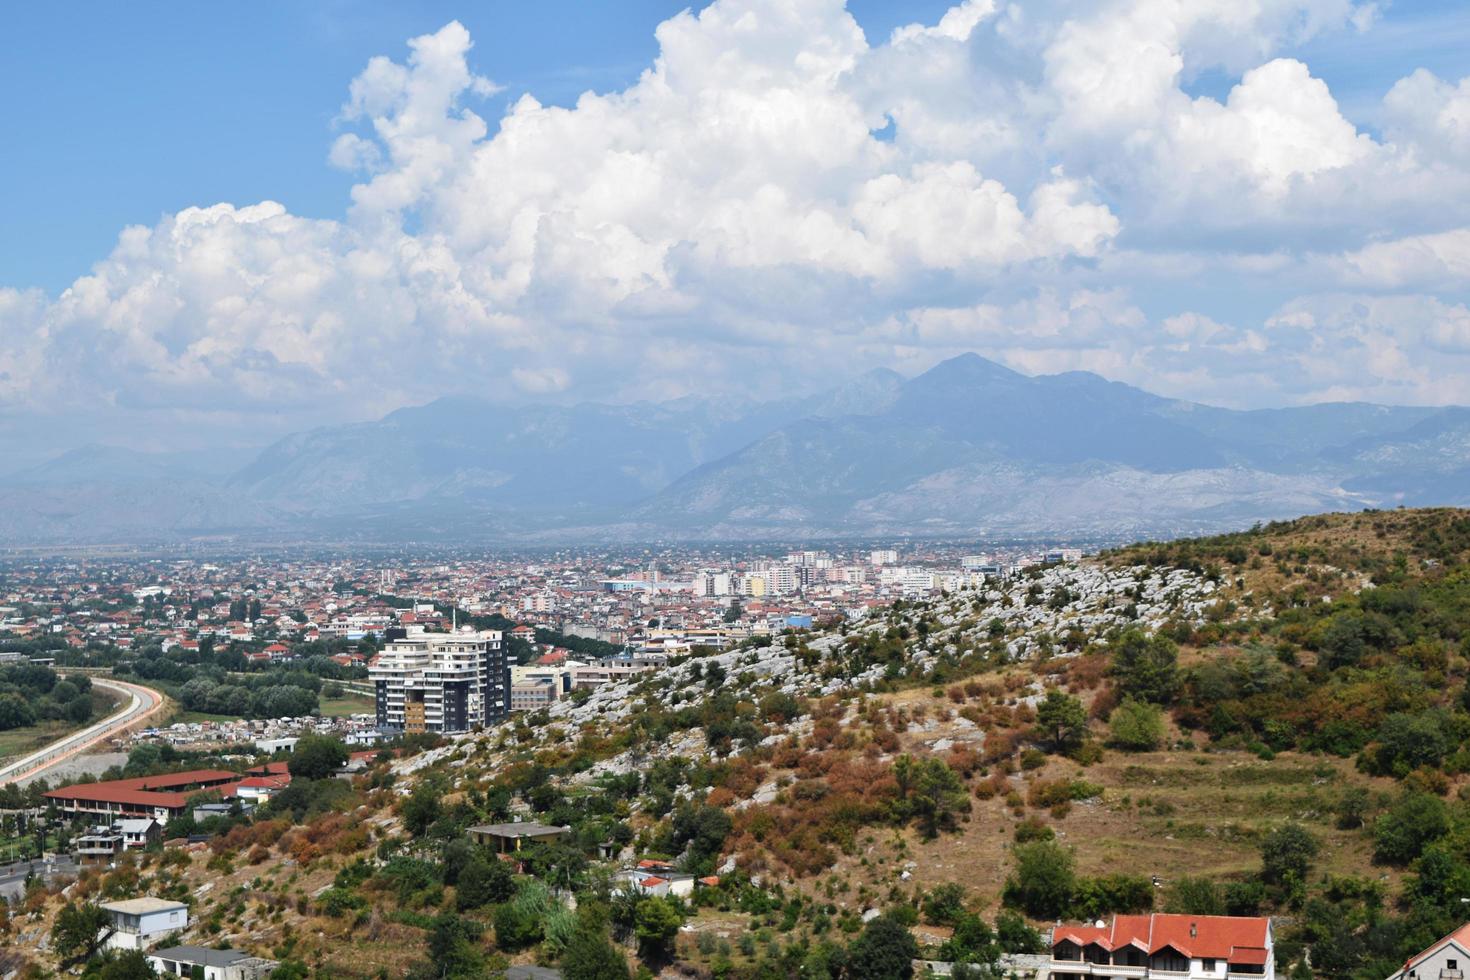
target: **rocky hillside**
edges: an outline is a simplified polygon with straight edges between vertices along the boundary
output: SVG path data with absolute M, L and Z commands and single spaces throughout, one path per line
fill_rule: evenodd
M 627 977 L 637 969 L 697 976 L 890 977 L 914 956 L 966 962 L 991 976 L 1035 948 L 1046 923 L 1148 909 L 1278 916 L 1278 971 L 1289 976 L 1378 977 L 1462 920 L 1470 822 L 1470 512 L 1441 510 L 1330 514 L 1215 538 L 1137 545 L 1073 566 L 1038 568 L 992 587 L 893 607 L 864 621 L 711 652 L 444 745 L 412 745 L 353 781 L 299 779 L 254 820 L 231 821 L 205 845 L 153 854 L 54 891 L 36 887 L 9 921 L 11 945 L 42 966 L 56 963 L 56 916 L 90 896 L 151 892 L 189 900 L 200 923 L 187 939 L 237 945 L 284 959 L 295 976 L 483 976 L 516 961 L 555 964 L 571 979 Z M 499 862 L 464 840 L 467 825 L 520 818 L 571 828 L 564 842 L 529 846 L 515 863 Z M 687 897 L 664 897 L 648 878 L 701 878 Z

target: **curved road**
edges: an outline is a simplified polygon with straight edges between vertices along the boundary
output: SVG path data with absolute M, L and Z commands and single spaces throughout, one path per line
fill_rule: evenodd
M 18 779 L 39 776 L 56 765 L 84 752 L 122 730 L 148 718 L 162 710 L 165 702 L 161 693 L 139 685 L 108 678 L 92 677 L 92 684 L 121 693 L 130 699 L 127 705 L 100 721 L 69 735 L 0 768 L 0 786 Z

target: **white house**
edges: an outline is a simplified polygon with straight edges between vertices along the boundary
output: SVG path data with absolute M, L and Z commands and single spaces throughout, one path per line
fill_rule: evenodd
M 189 923 L 188 908 L 184 903 L 152 897 L 101 903 L 99 907 L 111 915 L 111 926 L 104 945 L 108 948 L 124 950 L 146 949 L 159 939 L 173 932 L 187 928 Z
M 1470 923 L 1467 923 L 1408 960 L 1401 969 L 1390 976 L 1387 980 L 1462 980 L 1467 965 L 1470 961 Z
M 1168 977 L 1183 980 L 1274 980 L 1274 944 L 1269 917 L 1198 916 L 1173 914 L 1115 916 L 1111 923 L 1057 927 L 1053 930 L 1051 959 L 1047 967 L 1051 980 L 1079 980 L 1126 975 L 1131 978 Z
M 184 945 L 158 950 L 148 955 L 149 962 L 161 977 L 193 977 L 196 966 L 201 971 L 203 980 L 260 980 L 274 971 L 279 964 L 275 961 L 253 956 L 237 950 L 227 949 L 223 950 Z

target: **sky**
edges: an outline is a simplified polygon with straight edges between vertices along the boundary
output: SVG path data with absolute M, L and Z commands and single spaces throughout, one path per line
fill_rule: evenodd
M 720 0 L 690 9 L 676 3 L 336 3 L 8 5 L 0 24 L 0 436 L 17 459 L 96 441 L 155 450 L 257 445 L 307 427 L 366 419 L 454 392 L 505 402 L 765 397 L 817 389 L 879 365 L 913 373 L 966 350 L 1033 374 L 1085 369 L 1162 394 L 1245 408 L 1359 399 L 1402 404 L 1470 404 L 1470 11 L 1448 1 L 1391 4 L 1326 0 L 891 3 L 826 0 Z

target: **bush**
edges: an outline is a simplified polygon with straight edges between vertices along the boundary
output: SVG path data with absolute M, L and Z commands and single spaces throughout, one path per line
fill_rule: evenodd
M 1405 866 L 1418 857 L 1426 847 L 1449 833 L 1450 825 L 1448 809 L 1441 799 L 1424 793 L 1405 793 L 1374 823 L 1374 860 Z
M 1035 919 L 1054 919 L 1063 917 L 1070 909 L 1077 886 L 1073 853 L 1054 841 L 1039 841 L 1034 843 L 1019 845 L 1014 849 L 1015 872 L 1006 882 L 1003 897 L 1006 904 L 1018 907 Z
M 966 892 L 964 886 L 954 883 L 946 883 L 938 886 L 928 892 L 923 901 L 922 908 L 925 919 L 931 924 L 953 926 L 965 912 Z
M 1127 699 L 1115 709 L 1109 721 L 1111 743 L 1120 748 L 1131 751 L 1153 751 L 1163 741 L 1165 730 L 1162 712 L 1149 703 Z
M 1297 824 L 1287 824 L 1268 833 L 1261 844 L 1263 866 L 1262 879 L 1270 884 L 1285 884 L 1304 881 L 1308 870 L 1319 849 L 1318 842 L 1306 829 Z

